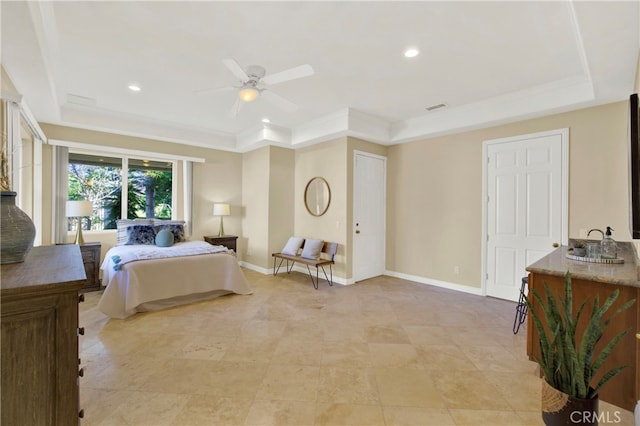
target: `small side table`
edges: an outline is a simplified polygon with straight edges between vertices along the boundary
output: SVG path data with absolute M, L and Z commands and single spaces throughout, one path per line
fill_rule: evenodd
M 205 236 L 203 237 L 206 242 L 213 245 L 221 245 L 226 247 L 237 253 L 237 240 L 238 236 L 228 235 L 224 235 L 222 236 Z
M 81 293 L 101 290 L 101 282 L 99 274 L 100 270 L 101 248 L 101 242 L 86 242 L 82 245 L 80 245 L 80 250 L 86 275 L 87 278 L 85 286 L 80 291 Z M 55 245 L 65 245 L 60 243 L 59 243 Z

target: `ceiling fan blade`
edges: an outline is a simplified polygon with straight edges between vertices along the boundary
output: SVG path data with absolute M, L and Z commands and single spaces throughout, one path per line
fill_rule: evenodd
M 294 104 L 294 103 L 278 95 L 271 91 L 264 90 L 261 95 L 269 102 L 287 112 L 294 112 L 298 109 L 298 105 Z
M 271 85 L 287 81 L 304 77 L 310 76 L 314 74 L 314 71 L 310 64 L 306 64 L 263 77 L 261 81 L 267 85 Z
M 205 94 L 209 95 L 221 93 L 233 90 L 237 90 L 237 88 L 229 86 L 229 87 L 210 88 L 198 90 L 195 91 L 196 94 Z
M 249 80 L 249 78 L 247 74 L 234 59 L 223 59 L 222 61 L 227 68 L 242 82 Z
M 236 100 L 229 113 L 229 118 L 235 118 L 240 110 L 242 106 L 245 103 L 238 97 L 237 96 Z

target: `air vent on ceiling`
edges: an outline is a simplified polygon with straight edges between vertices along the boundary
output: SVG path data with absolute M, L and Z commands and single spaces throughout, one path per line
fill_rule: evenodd
M 426 110 L 430 112 L 436 110 L 441 109 L 447 107 L 447 104 L 443 103 L 441 103 L 439 104 L 434 105 L 427 107 L 426 106 Z
M 84 106 L 88 106 L 95 107 L 96 105 L 96 100 L 97 99 L 84 96 L 67 93 L 67 101 L 70 103 Z

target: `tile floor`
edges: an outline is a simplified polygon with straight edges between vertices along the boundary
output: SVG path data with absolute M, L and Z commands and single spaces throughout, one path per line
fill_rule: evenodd
M 158 312 L 137 314 L 126 320 L 110 320 L 95 308 L 101 293 L 89 293 L 80 309 L 80 324 L 87 330 L 80 343 L 85 376 L 80 380 L 81 405 L 85 412 L 84 425 L 509 425 L 542 425 L 540 417 L 540 384 L 536 364 L 526 359 L 525 328 L 515 337 L 512 332 L 515 303 L 456 292 L 389 277 L 380 277 L 350 286 L 320 284 L 319 290 L 314 290 L 305 275 L 297 273 L 275 277 L 244 270 L 255 291 L 251 296 L 234 295 Z M 617 425 L 633 425 L 633 414 L 601 401 L 601 407 Z

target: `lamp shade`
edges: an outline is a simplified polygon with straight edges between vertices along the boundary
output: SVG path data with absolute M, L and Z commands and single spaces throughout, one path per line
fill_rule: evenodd
M 230 208 L 229 204 L 221 203 L 214 203 L 213 208 L 213 215 L 216 216 L 223 216 L 230 215 Z
M 92 212 L 93 207 L 91 201 L 66 201 L 66 217 L 83 217 L 90 216 Z

